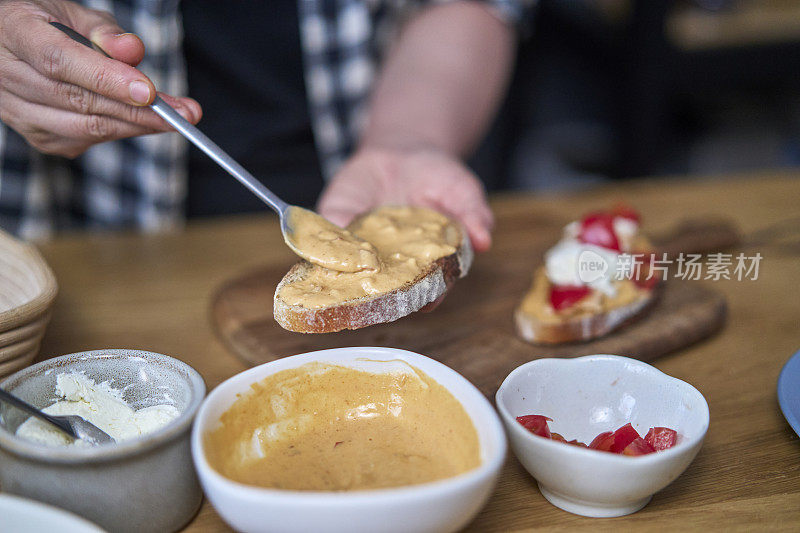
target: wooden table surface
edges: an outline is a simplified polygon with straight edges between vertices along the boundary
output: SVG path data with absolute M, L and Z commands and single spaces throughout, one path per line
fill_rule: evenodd
M 697 387 L 708 400 L 712 420 L 705 443 L 696 460 L 678 480 L 658 494 L 641 512 L 617 519 L 589 519 L 569 514 L 549 504 L 511 453 L 494 494 L 469 529 L 476 531 L 506 531 L 543 527 L 602 530 L 625 528 L 703 528 L 745 530 L 765 527 L 800 530 L 800 441 L 782 416 L 776 398 L 776 381 L 783 364 L 800 346 L 800 173 L 772 173 L 713 180 L 649 180 L 620 184 L 571 195 L 506 195 L 492 198 L 498 225 L 495 250 L 514 244 L 503 235 L 520 213 L 535 211 L 568 218 L 624 198 L 642 210 L 650 229 L 661 230 L 689 215 L 716 214 L 736 219 L 747 237 L 743 252 L 763 254 L 758 281 L 704 281 L 727 296 L 730 312 L 728 324 L 718 336 L 686 350 L 654 361 L 656 367 Z M 39 358 L 92 349 L 117 347 L 145 349 L 175 356 L 194 366 L 204 377 L 209 389 L 247 367 L 218 342 L 207 315 L 211 296 L 223 281 L 264 264 L 292 264 L 292 256 L 282 243 L 274 217 L 261 215 L 212 220 L 192 224 L 184 231 L 154 236 L 130 234 L 81 234 L 62 237 L 39 247 L 56 274 L 61 289 Z M 229 530 L 207 501 L 188 527 L 188 531 L 224 531 Z M 498 260 L 491 252 L 476 261 Z M 469 277 L 454 289 L 466 290 Z

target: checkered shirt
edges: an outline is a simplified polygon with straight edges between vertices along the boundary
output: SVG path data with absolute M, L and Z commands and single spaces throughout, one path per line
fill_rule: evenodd
M 74 160 L 43 154 L 30 147 L 22 137 L 0 122 L 0 228 L 27 239 L 43 239 L 58 231 L 88 228 L 105 229 L 138 228 L 149 232 L 179 226 L 183 222 L 187 180 L 186 142 L 176 132 L 130 138 L 96 145 Z M 308 102 L 314 136 L 324 175 L 330 178 L 355 146 L 365 117 L 366 105 L 381 54 L 399 23 L 415 9 L 434 2 L 399 0 L 298 0 L 300 28 Z M 182 31 L 178 0 L 82 0 L 84 5 L 113 13 L 121 27 L 138 34 L 145 43 L 147 54 L 139 68 L 152 79 L 158 89 L 171 94 L 186 94 L 186 70 L 182 52 Z M 485 0 L 496 15 L 509 24 L 519 25 L 531 0 Z

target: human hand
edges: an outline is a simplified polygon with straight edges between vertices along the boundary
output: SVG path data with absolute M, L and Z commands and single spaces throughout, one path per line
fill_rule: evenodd
M 45 153 L 74 158 L 95 144 L 111 140 L 172 130 L 169 126 L 147 106 L 155 99 L 156 91 L 152 81 L 135 68 L 144 57 L 144 45 L 137 36 L 123 31 L 109 13 L 85 8 L 67 0 L 0 0 L 0 120 L 23 136 L 33 147 Z M 159 94 L 187 120 L 196 124 L 203 114 L 199 104 L 191 99 Z M 67 25 L 90 39 L 115 59 L 110 59 L 72 39 L 48 23 L 55 21 Z
M 438 210 L 460 221 L 467 230 L 474 249 L 479 252 L 487 251 L 491 244 L 491 230 L 493 226 L 493 215 L 488 205 L 485 192 L 481 183 L 473 173 L 458 159 L 437 149 L 389 149 L 365 147 L 356 152 L 337 173 L 322 194 L 318 207 L 320 213 L 334 223 L 345 226 L 357 215 L 384 204 L 406 204 L 423 206 Z

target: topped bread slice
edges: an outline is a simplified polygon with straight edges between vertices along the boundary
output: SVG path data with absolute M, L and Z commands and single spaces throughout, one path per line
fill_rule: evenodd
M 274 318 L 284 329 L 303 333 L 325 333 L 364 327 L 396 320 L 417 311 L 440 298 L 457 279 L 465 276 L 472 262 L 473 254 L 467 234 L 459 224 L 438 212 L 422 207 L 385 206 L 361 216 L 347 227 L 350 232 L 373 245 L 378 252 L 381 262 L 381 269 L 355 272 L 338 272 L 304 261 L 295 264 L 277 286 L 274 298 Z
M 536 270 L 531 287 L 513 314 L 519 335 L 527 341 L 539 344 L 557 344 L 588 341 L 605 335 L 639 318 L 657 299 L 660 274 L 653 266 L 654 255 L 652 245 L 640 231 L 640 218 L 638 213 L 626 206 L 619 206 L 612 211 L 591 213 L 565 227 L 563 238 L 545 254 L 545 265 Z

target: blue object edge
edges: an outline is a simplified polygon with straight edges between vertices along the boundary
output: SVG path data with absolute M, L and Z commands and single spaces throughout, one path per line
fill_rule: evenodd
M 794 431 L 800 436 L 800 351 L 798 351 L 785 363 L 779 375 L 777 387 L 777 391 L 779 404 L 785 418 Z

